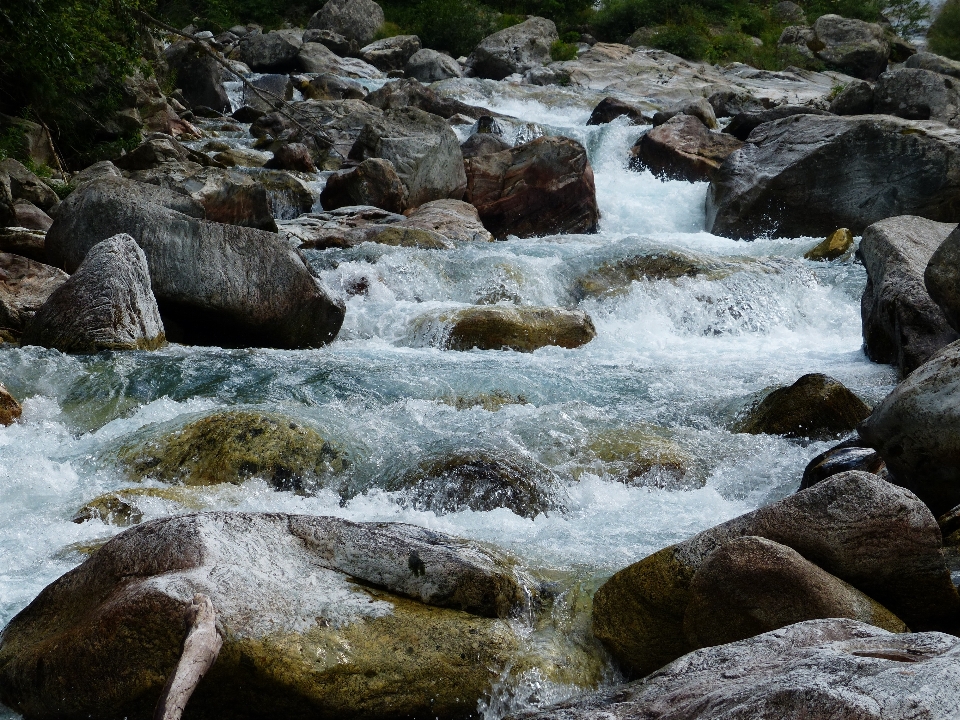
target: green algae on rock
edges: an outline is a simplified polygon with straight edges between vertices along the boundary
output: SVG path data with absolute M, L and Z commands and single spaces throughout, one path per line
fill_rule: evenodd
M 596 337 L 596 330 L 590 317 L 583 311 L 549 307 L 510 307 L 497 305 L 468 307 L 425 320 L 427 325 L 438 323 L 446 329 L 442 342 L 443 348 L 451 350 L 510 350 L 529 352 L 551 345 L 571 349 L 577 348 L 588 343 Z
M 705 479 L 694 471 L 694 459 L 675 442 L 667 437 L 663 429 L 645 426 L 616 428 L 600 432 L 591 437 L 585 448 L 589 457 L 602 463 L 603 469 L 625 484 L 674 490 L 699 488 L 705 486 Z M 585 466 L 578 471 L 587 470 L 589 466 Z
M 171 488 L 126 488 L 98 496 L 81 507 L 73 517 L 73 522 L 80 523 L 92 520 L 99 520 L 106 524 L 121 526 L 135 525 L 143 520 L 143 511 L 137 499 L 156 498 L 178 504 L 187 509 L 196 510 L 201 509 L 201 503 L 181 486 Z
M 222 483 L 239 483 L 249 478 L 261 477 L 277 489 L 302 491 L 312 483 L 341 472 L 349 466 L 349 459 L 341 447 L 324 439 L 313 429 L 281 415 L 240 410 L 218 412 L 190 423 L 178 431 L 152 441 L 122 448 L 118 454 L 119 459 L 134 479 L 148 478 L 191 486 L 212 485 Z
M 847 254 L 853 246 L 854 240 L 853 236 L 850 230 L 846 228 L 840 228 L 832 233 L 823 241 L 805 253 L 804 258 L 809 260 L 820 261 L 828 261 L 840 258 Z

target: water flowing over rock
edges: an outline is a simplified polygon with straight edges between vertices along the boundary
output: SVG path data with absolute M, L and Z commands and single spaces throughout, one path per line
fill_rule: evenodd
M 532 352 L 542 347 L 554 345 L 570 349 L 574 349 L 590 342 L 597 335 L 592 320 L 584 311 L 545 307 L 522 307 L 476 306 L 457 310 L 449 314 L 442 314 L 437 320 L 444 329 L 441 344 L 447 350 L 514 350 L 522 352 Z
M 954 342 L 915 370 L 888 396 L 880 403 L 858 429 L 865 442 L 879 452 L 898 483 L 914 492 L 937 516 L 960 504 L 960 467 L 957 462 L 960 419 L 956 401 L 960 393 L 960 375 L 957 370 L 960 347 Z
M 693 649 L 684 632 L 684 617 L 690 598 L 692 580 L 709 555 L 730 540 L 748 535 L 765 538 L 798 551 L 800 555 L 883 605 L 914 629 L 952 628 L 960 601 L 943 559 L 939 526 L 928 508 L 910 492 L 865 472 L 847 472 L 833 477 L 813 487 L 715 527 L 657 553 L 615 574 L 597 593 L 594 600 L 593 630 L 622 666 L 635 675 L 647 674 Z
M 916 369 L 942 348 L 960 337 L 949 324 L 943 312 L 930 296 L 924 285 L 924 273 L 933 255 L 956 226 L 951 223 L 940 223 L 917 217 L 892 217 L 872 225 L 864 231 L 859 250 L 867 275 L 867 283 L 862 297 L 861 308 L 864 347 L 869 357 L 876 362 L 895 364 L 904 376 Z
M 195 420 L 175 432 L 124 447 L 117 456 L 132 478 L 139 480 L 147 478 L 190 486 L 200 486 L 241 482 L 252 477 L 262 478 L 276 489 L 301 491 L 326 481 L 350 465 L 343 449 L 321 437 L 314 429 L 279 415 L 242 411 L 224 411 Z
M 22 408 L 19 403 L 1 383 L 0 385 L 0 426 L 9 426 L 19 418 L 22 414 Z
M 103 241 L 92 247 L 74 274 L 54 291 L 27 324 L 22 339 L 23 345 L 38 345 L 70 353 L 87 353 L 105 350 L 151 350 L 166 343 L 164 330 L 157 305 L 151 289 L 146 257 L 131 236 L 120 234 Z
M 350 40 L 356 40 L 361 46 L 366 45 L 372 41 L 377 31 L 384 22 L 384 14 L 382 8 L 372 0 L 328 0 L 319 11 L 310 18 L 307 28 L 332 31 Z
M 514 73 L 522 73 L 550 62 L 550 45 L 559 39 L 556 27 L 552 21 L 539 17 L 530 17 L 524 22 L 502 30 L 484 39 L 467 59 L 466 66 L 469 74 L 479 77 L 500 80 Z
M 656 176 L 664 179 L 694 182 L 708 180 L 728 156 L 742 147 L 743 143 L 732 136 L 710 131 L 699 118 L 684 114 L 679 114 L 641 136 L 631 151 L 632 157 L 631 166 L 639 170 L 649 170 Z
M 847 227 L 854 233 L 861 233 L 868 225 L 888 217 L 911 214 L 943 221 L 955 220 L 960 206 L 960 132 L 936 122 L 910 121 L 888 116 L 834 117 L 798 115 L 762 125 L 753 132 L 746 146 L 730 156 L 713 177 L 707 201 L 707 229 L 718 235 L 749 239 L 770 234 L 776 236 L 826 235 L 838 227 Z
M 603 100 L 595 107 L 586 125 L 598 125 L 608 123 L 619 117 L 625 116 L 634 124 L 646 124 L 649 120 L 643 113 L 641 109 L 616 98 L 608 97 Z
M 821 262 L 834 260 L 842 257 L 848 254 L 852 249 L 854 242 L 854 237 L 848 228 L 840 228 L 831 234 L 823 241 L 804 254 L 805 259 Z
M 785 718 L 851 718 L 875 720 L 912 714 L 932 720 L 948 720 L 960 712 L 960 700 L 955 691 L 960 640 L 950 635 L 933 632 L 895 635 L 867 624 L 846 618 L 805 621 L 740 642 L 702 649 L 682 657 L 644 680 L 566 701 L 542 711 L 516 716 L 525 720 L 628 720 L 654 717 L 660 720 L 732 720 L 740 717 L 755 720 L 781 720 Z
M 109 542 L 82 565 L 51 585 L 7 626 L 0 647 L 0 700 L 28 716 L 40 718 L 68 715 L 150 717 L 165 681 L 179 659 L 185 630 L 185 613 L 198 592 L 210 598 L 223 646 L 215 663 L 190 700 L 189 711 L 200 716 L 270 714 L 279 706 L 296 717 L 319 713 L 341 716 L 426 716 L 454 719 L 472 713 L 502 666 L 516 658 L 518 639 L 499 615 L 524 595 L 506 560 L 466 541 L 416 527 L 386 523 L 355 524 L 334 518 L 273 514 L 211 513 L 168 518 L 134 527 Z
M 483 224 L 496 238 L 505 238 L 508 234 L 523 237 L 561 233 L 591 233 L 596 231 L 600 214 L 597 204 L 593 172 L 584 147 L 574 140 L 558 137 L 542 137 L 529 143 L 498 153 L 475 157 L 465 161 L 467 177 L 467 190 L 464 199 L 477 207 Z
M 146 255 L 153 288 L 170 340 L 240 346 L 315 347 L 328 343 L 336 336 L 345 314 L 342 302 L 331 297 L 309 270 L 300 255 L 275 234 L 253 229 L 201 221 L 152 201 L 157 200 L 181 207 L 196 201 L 156 187 L 106 177 L 85 186 L 68 197 L 47 237 L 47 254 L 57 264 L 71 271 L 76 269 L 90 248 L 104 238 L 123 232 L 132 235 Z
M 366 124 L 350 152 L 350 158 L 359 161 L 371 158 L 381 158 L 392 163 L 407 189 L 409 206 L 417 206 L 428 201 L 446 198 L 462 199 L 466 185 L 463 160 L 456 134 L 442 118 L 412 107 L 385 111 L 382 118 Z
M 67 280 L 68 275 L 61 270 L 46 264 L 10 253 L 0 252 L 0 336 L 7 340 L 18 340 L 26 324 L 46 301 L 53 292 Z
M 850 618 L 893 632 L 907 632 L 907 626 L 885 608 L 851 586 L 813 564 L 789 547 L 760 537 L 744 536 L 727 542 L 707 557 L 693 577 L 690 588 L 690 600 L 684 615 L 684 629 L 691 647 L 708 647 L 742 640 L 801 621 L 823 618 Z
M 738 427 L 738 431 L 754 434 L 766 433 L 823 440 L 850 432 L 870 413 L 870 408 L 841 383 L 823 374 L 808 374 L 801 377 L 791 386 L 777 389 L 770 393 L 752 409 Z
M 448 55 L 426 48 L 419 50 L 408 59 L 404 68 L 405 77 L 413 78 L 423 83 L 430 83 L 452 78 L 462 77 L 462 71 L 457 61 Z

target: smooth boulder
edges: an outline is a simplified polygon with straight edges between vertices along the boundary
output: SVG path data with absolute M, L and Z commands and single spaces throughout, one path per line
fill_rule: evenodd
M 805 253 L 804 258 L 810 260 L 821 262 L 834 260 L 843 257 L 849 253 L 853 246 L 854 242 L 853 234 L 846 228 L 840 228 L 832 233 L 820 243 Z
M 459 199 L 463 197 L 467 182 L 462 155 L 456 135 L 447 123 L 440 117 L 413 107 L 384 111 L 381 118 L 367 123 L 361 131 L 349 155 L 352 160 L 363 161 L 372 158 L 380 158 L 391 162 L 407 190 L 409 206 L 416 206 L 434 200 L 446 198 Z
M 431 83 L 453 78 L 463 77 L 462 70 L 456 60 L 448 55 L 429 48 L 422 48 L 413 54 L 407 61 L 404 67 L 404 73 L 406 77 L 412 78 L 424 83 Z
M 631 168 L 638 170 L 648 170 L 661 179 L 695 182 L 708 180 L 728 156 L 743 146 L 741 141 L 729 135 L 710 131 L 699 118 L 684 114 L 678 114 L 666 122 L 643 134 L 631 150 Z
M 327 30 L 354 41 L 363 46 L 371 42 L 377 31 L 384 23 L 384 14 L 382 8 L 372 0 L 327 0 L 323 7 L 312 16 L 308 23 L 308 29 Z
M 359 56 L 366 62 L 384 72 L 397 71 L 402 71 L 411 57 L 422 48 L 419 38 L 415 35 L 398 35 L 372 42 L 359 50 Z
M 513 611 L 525 593 L 511 571 L 510 560 L 464 540 L 421 528 L 393 523 L 353 523 L 335 518 L 278 514 L 204 513 L 163 519 L 134 527 L 111 540 L 80 566 L 50 585 L 8 624 L 0 642 L 0 702 L 33 719 L 73 716 L 151 718 L 165 683 L 183 655 L 198 596 L 209 604 L 211 625 L 223 644 L 206 676 L 189 699 L 188 713 L 203 717 L 243 717 L 273 715 L 280 707 L 288 717 L 433 717 L 450 720 L 470 715 L 504 666 L 517 658 L 519 639 L 499 614 Z
M 881 455 L 898 483 L 914 492 L 939 516 L 960 503 L 960 414 L 957 400 L 960 396 L 960 344 L 953 342 L 915 370 L 888 395 L 858 428 L 860 436 Z
M 859 250 L 867 276 L 867 282 L 861 301 L 862 331 L 866 353 L 873 361 L 897 365 L 901 375 L 905 376 L 921 365 L 942 348 L 960 338 L 925 286 L 925 273 L 933 255 L 955 228 L 953 223 L 940 223 L 918 217 L 905 216 L 890 218 L 871 225 L 864 231 Z
M 810 114 L 815 115 L 829 115 L 830 113 L 813 107 L 792 105 L 783 105 L 759 112 L 742 112 L 737 114 L 723 130 L 723 132 L 745 142 L 753 130 L 765 123 L 796 115 Z
M 584 147 L 573 139 L 560 137 L 542 137 L 533 141 L 501 152 L 474 157 L 465 161 L 467 188 L 464 199 L 476 207 L 485 227 L 498 239 L 511 235 L 525 237 L 564 233 L 592 233 L 597 231 L 600 214 L 597 202 L 593 171 Z
M 474 306 L 439 315 L 437 321 L 444 329 L 441 346 L 449 350 L 513 350 L 523 352 L 532 352 L 545 346 L 557 346 L 569 349 L 575 349 L 590 342 L 596 335 L 596 330 L 590 317 L 584 311 L 545 307 Z
M 482 40 L 467 59 L 466 64 L 468 75 L 496 80 L 500 80 L 514 73 L 521 74 L 550 62 L 550 48 L 559 38 L 554 22 L 541 17 L 529 17 L 526 21 L 495 33 Z
M 10 189 L 13 200 L 25 200 L 45 211 L 49 212 L 60 200 L 54 191 L 42 180 L 22 164 L 13 158 L 6 158 L 0 162 L 0 172 L 9 177 Z
M 865 472 L 845 472 L 772 504 L 729 521 L 654 554 L 616 573 L 599 589 L 594 599 L 593 632 L 627 671 L 637 677 L 651 672 L 693 649 L 684 631 L 684 616 L 690 600 L 692 580 L 709 555 L 729 541 L 744 536 L 759 536 L 791 548 L 808 560 L 883 605 L 914 629 L 953 629 L 960 601 L 942 554 L 940 529 L 929 509 L 912 493 Z
M 633 720 L 651 718 L 662 720 L 768 720 L 828 718 L 848 720 L 879 720 L 914 717 L 930 720 L 952 720 L 960 710 L 960 698 L 955 690 L 958 681 L 957 658 L 960 653 L 960 639 L 943 633 L 894 634 L 859 621 L 847 619 L 822 619 L 799 623 L 740 642 L 705 648 L 681 657 L 652 676 L 636 682 L 569 699 L 539 711 L 519 715 L 525 720 Z
M 163 55 L 171 71 L 175 73 L 176 84 L 190 105 L 208 107 L 218 112 L 230 112 L 231 105 L 225 89 L 222 66 L 207 52 L 198 47 L 197 43 L 189 41 L 181 41 L 171 45 L 164 51 Z
M 841 383 L 830 377 L 822 374 L 806 374 L 788 387 L 779 388 L 771 392 L 752 408 L 738 426 L 738 431 L 753 434 L 774 434 L 789 437 L 824 440 L 852 431 L 870 412 L 870 408 Z
M 266 33 L 248 34 L 242 38 L 236 51 L 236 57 L 255 72 L 269 73 L 288 72 L 296 69 L 298 57 L 302 43 L 302 31 L 295 30 L 277 30 Z
M 593 109 L 586 125 L 597 125 L 609 123 L 620 117 L 627 117 L 631 124 L 647 124 L 649 120 L 640 108 L 613 97 L 606 97 Z
M 0 426 L 9 426 L 19 418 L 22 414 L 22 408 L 20 404 L 7 389 L 7 388 L 0 383 Z
M 874 86 L 867 81 L 855 79 L 845 84 L 838 94 L 831 101 L 829 108 L 830 112 L 837 115 L 861 115 L 873 113 L 874 104 Z
M 103 239 L 124 232 L 131 235 L 146 255 L 154 293 L 170 340 L 231 346 L 316 347 L 333 341 L 343 321 L 344 303 L 330 296 L 309 269 L 300 255 L 272 232 L 202 221 L 168 207 L 199 207 L 195 200 L 159 188 L 116 178 L 102 178 L 74 192 L 62 204 L 56 220 L 47 235 L 47 253 L 52 262 L 71 272 L 77 269 L 90 248 Z
M 74 274 L 54 291 L 27 324 L 22 339 L 23 345 L 37 345 L 70 353 L 91 353 L 106 350 L 152 350 L 166 343 L 163 324 L 151 289 L 146 257 L 133 238 L 125 234 L 119 234 L 92 247 Z
M 874 89 L 873 113 L 888 114 L 908 119 L 921 120 L 935 120 L 956 127 L 960 126 L 960 81 L 928 70 L 903 67 L 883 73 L 879 78 Z
M 911 214 L 939 221 L 955 221 L 960 211 L 960 132 L 931 121 L 910 121 L 890 116 L 857 116 L 853 117 L 798 115 L 762 125 L 753 131 L 746 146 L 731 155 L 714 176 L 707 198 L 707 230 L 725 237 L 751 239 L 766 235 L 789 237 L 828 234 L 838 227 L 847 227 L 856 235 L 873 223 L 888 217 Z

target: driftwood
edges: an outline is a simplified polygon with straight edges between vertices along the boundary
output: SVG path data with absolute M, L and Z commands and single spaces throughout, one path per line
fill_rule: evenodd
M 182 655 L 176 667 L 164 687 L 154 713 L 154 720 L 180 720 L 190 698 L 200 681 L 216 660 L 223 643 L 215 625 L 216 615 L 212 602 L 208 596 L 197 593 L 187 611 L 187 618 L 190 628 L 185 639 Z

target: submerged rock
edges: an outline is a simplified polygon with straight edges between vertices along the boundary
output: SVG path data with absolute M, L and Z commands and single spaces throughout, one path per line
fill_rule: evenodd
M 551 345 L 572 349 L 579 347 L 591 341 L 597 335 L 591 318 L 584 311 L 547 307 L 472 306 L 439 316 L 439 322 L 443 327 L 441 346 L 449 350 L 514 350 L 527 353 Z
M 528 518 L 563 510 L 566 502 L 566 492 L 558 477 L 546 467 L 536 462 L 519 456 L 481 451 L 450 454 L 426 461 L 414 471 L 393 481 L 387 486 L 388 490 L 405 492 L 408 502 L 419 510 L 427 510 L 437 513 L 452 513 L 468 509 L 481 512 L 505 508 L 522 517 Z
M 951 223 L 940 223 L 917 217 L 905 216 L 890 218 L 871 225 L 864 231 L 859 250 L 867 276 L 867 282 L 861 301 L 862 328 L 865 351 L 872 361 L 895 364 L 903 377 L 923 364 L 939 350 L 960 337 L 950 325 L 942 310 L 929 295 L 924 283 L 926 269 L 933 255 L 956 226 Z
M 789 547 L 811 562 L 885 606 L 914 629 L 952 629 L 960 601 L 942 556 L 940 529 L 928 508 L 912 493 L 868 473 L 850 472 L 835 476 L 811 488 L 703 532 L 686 541 L 660 551 L 618 572 L 599 589 L 594 600 L 593 631 L 625 669 L 636 676 L 647 674 L 694 648 L 685 634 L 684 622 L 694 577 L 711 553 L 731 540 L 747 535 L 761 537 Z
M 715 720 L 722 719 L 781 720 L 785 718 L 851 718 L 875 720 L 912 713 L 931 720 L 951 720 L 960 706 L 956 691 L 956 656 L 960 648 L 960 639 L 943 633 L 894 634 L 852 619 L 822 619 L 799 623 L 740 642 L 705 648 L 684 656 L 648 678 L 589 695 L 576 697 L 540 711 L 519 716 L 527 720 L 626 720 L 646 717 L 667 720 Z
M 182 488 L 173 487 L 171 488 L 130 488 L 104 494 L 93 499 L 78 510 L 72 518 L 73 522 L 78 524 L 93 520 L 117 526 L 128 526 L 138 524 L 142 521 L 144 513 L 140 503 L 153 499 L 172 502 L 191 510 L 200 509 L 200 504 Z
M 0 384 L 0 426 L 9 426 L 19 418 L 22 414 L 22 408 L 18 401 L 11 395 L 7 388 Z
M 148 718 L 181 653 L 191 603 L 198 593 L 208 598 L 223 645 L 215 662 L 189 701 L 188 713 L 203 717 L 273 715 L 280 706 L 288 716 L 387 717 L 433 717 L 450 720 L 471 715 L 504 666 L 515 662 L 520 672 L 530 663 L 518 653 L 519 639 L 499 615 L 523 594 L 508 561 L 472 543 L 416 527 L 387 523 L 352 523 L 334 518 L 272 514 L 208 513 L 161 519 L 132 528 L 108 542 L 85 563 L 49 586 L 7 626 L 0 642 L 0 701 L 29 717 L 78 716 Z
M 849 229 L 845 228 L 840 228 L 829 235 L 825 240 L 809 250 L 804 255 L 805 259 L 817 261 L 828 261 L 837 259 L 847 254 L 853 246 L 854 240 L 853 236 Z
M 584 147 L 574 140 L 560 137 L 541 137 L 531 142 L 497 153 L 471 158 L 465 161 L 467 188 L 464 199 L 475 206 L 485 227 L 498 239 L 512 234 L 523 237 L 561 233 L 592 233 L 597 231 L 600 213 L 597 203 L 593 172 Z
M 743 143 L 732 136 L 710 131 L 699 118 L 684 114 L 678 114 L 663 124 L 642 135 L 631 151 L 632 157 L 631 168 L 641 170 L 648 170 L 661 179 L 695 182 L 708 180 L 728 156 L 742 147 Z
M 771 434 L 824 440 L 855 430 L 858 423 L 870 414 L 870 408 L 854 394 L 839 382 L 823 374 L 807 374 L 798 379 L 793 385 L 775 390 L 758 403 L 738 425 L 737 431 L 752 434 Z
M 47 300 L 53 292 L 70 277 L 62 271 L 49 265 L 9 253 L 2 252 L 0 256 L 0 334 L 8 335 L 7 339 L 19 339 L 26 324 Z
M 611 474 L 615 479 L 628 485 L 643 487 L 653 487 L 672 490 L 686 490 L 705 486 L 705 479 L 694 472 L 694 459 L 675 442 L 652 428 L 642 427 L 621 428 L 599 433 L 591 437 L 585 448 L 589 459 L 595 459 L 601 463 L 601 470 Z
M 642 254 L 614 261 L 605 262 L 597 268 L 586 273 L 577 280 L 575 292 L 578 298 L 613 295 L 625 292 L 633 282 L 645 280 L 671 280 L 686 277 L 705 277 L 709 279 L 720 279 L 733 271 L 733 267 L 712 257 L 679 250 L 662 248 L 651 250 Z
M 960 395 L 960 345 L 953 342 L 915 370 L 884 399 L 857 429 L 866 444 L 878 451 L 895 477 L 897 482 L 915 493 L 939 516 L 960 503 L 960 448 L 958 444 L 960 421 L 957 400 Z
M 191 486 L 203 486 L 224 483 L 240 483 L 249 478 L 262 478 L 277 489 L 302 491 L 339 473 L 349 466 L 349 459 L 341 447 L 326 440 L 311 428 L 281 415 L 248 411 L 222 411 L 189 423 L 179 430 L 159 438 L 124 447 L 117 455 L 133 479 L 152 479 Z
M 92 247 L 74 274 L 55 290 L 26 325 L 22 339 L 23 344 L 57 349 L 66 353 L 90 353 L 105 350 L 152 350 L 166 344 L 165 332 L 156 301 L 151 289 L 146 256 L 131 236 L 119 234 Z
M 684 630 L 692 648 L 704 647 L 739 641 L 798 622 L 822 618 L 850 618 L 893 632 L 908 632 L 906 625 L 888 610 L 853 587 L 813 564 L 791 548 L 761 537 L 743 536 L 726 542 L 706 558 L 692 578 L 689 603 L 684 614 Z

